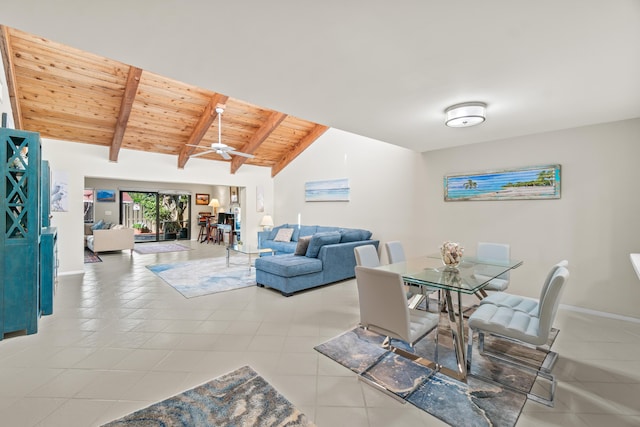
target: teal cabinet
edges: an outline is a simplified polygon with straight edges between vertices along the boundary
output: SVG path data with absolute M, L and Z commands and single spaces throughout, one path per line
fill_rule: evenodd
M 42 315 L 48 315 L 53 314 L 53 302 L 57 280 L 57 229 L 54 227 L 47 227 L 42 229 L 40 245 L 40 311 Z
M 15 332 L 25 330 L 28 335 L 37 332 L 38 320 L 40 313 L 39 288 L 40 268 L 39 264 L 40 254 L 39 244 L 42 224 L 41 195 L 41 158 L 40 137 L 37 133 L 0 128 L 0 178 L 3 182 L 0 186 L 0 201 L 1 205 L 0 226 L 0 340 L 8 332 Z

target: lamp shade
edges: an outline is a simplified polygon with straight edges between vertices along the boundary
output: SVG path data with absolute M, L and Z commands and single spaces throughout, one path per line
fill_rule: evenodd
M 216 208 L 221 206 L 220 205 L 218 199 L 213 198 L 215 199 L 211 199 L 208 205 L 208 206 Z
M 272 217 L 269 215 L 264 215 L 261 221 L 260 226 L 267 227 L 272 227 L 274 224 Z
M 467 103 L 457 104 L 447 108 L 445 111 L 446 115 L 446 120 L 445 124 L 450 127 L 467 127 L 479 124 L 485 121 L 485 114 L 486 104 L 479 102 L 469 102 Z

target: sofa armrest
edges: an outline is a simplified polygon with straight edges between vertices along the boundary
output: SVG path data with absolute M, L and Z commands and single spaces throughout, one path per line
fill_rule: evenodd
M 91 248 L 93 252 L 99 252 L 130 249 L 131 251 L 134 247 L 134 230 L 131 228 L 125 228 L 121 229 L 95 230 L 93 232 L 93 244 Z
M 258 234 L 258 248 L 263 248 L 262 243 L 267 240 L 268 240 L 269 237 L 271 232 L 269 231 L 259 231 Z
M 317 257 L 323 262 L 323 271 L 329 281 L 341 280 L 345 278 L 355 277 L 355 268 L 356 264 L 354 248 L 363 245 L 372 244 L 377 248 L 379 244 L 379 240 L 362 240 L 364 241 L 349 242 L 326 245 L 322 246 Z

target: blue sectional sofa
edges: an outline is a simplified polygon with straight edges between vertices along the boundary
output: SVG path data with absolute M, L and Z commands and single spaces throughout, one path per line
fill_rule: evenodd
M 295 225 L 284 224 L 275 228 L 271 231 L 259 232 L 259 244 L 261 248 L 270 248 L 275 250 L 276 256 L 263 256 L 257 259 L 255 263 L 257 286 L 265 286 L 279 290 L 285 296 L 291 296 L 294 292 L 319 286 L 354 277 L 355 260 L 354 248 L 362 245 L 371 244 L 378 248 L 379 240 L 371 240 L 371 231 L 360 229 L 352 229 L 336 227 Z M 293 229 L 290 241 L 279 241 L 275 240 L 281 228 Z

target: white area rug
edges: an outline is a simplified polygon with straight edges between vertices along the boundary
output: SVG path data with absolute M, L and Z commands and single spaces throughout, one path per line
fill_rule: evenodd
M 255 274 L 255 269 L 248 264 L 248 255 L 237 255 L 230 258 L 230 267 L 226 267 L 226 257 L 221 257 L 146 266 L 151 271 L 157 275 L 187 298 L 191 298 L 214 293 L 227 291 L 256 285 Z

